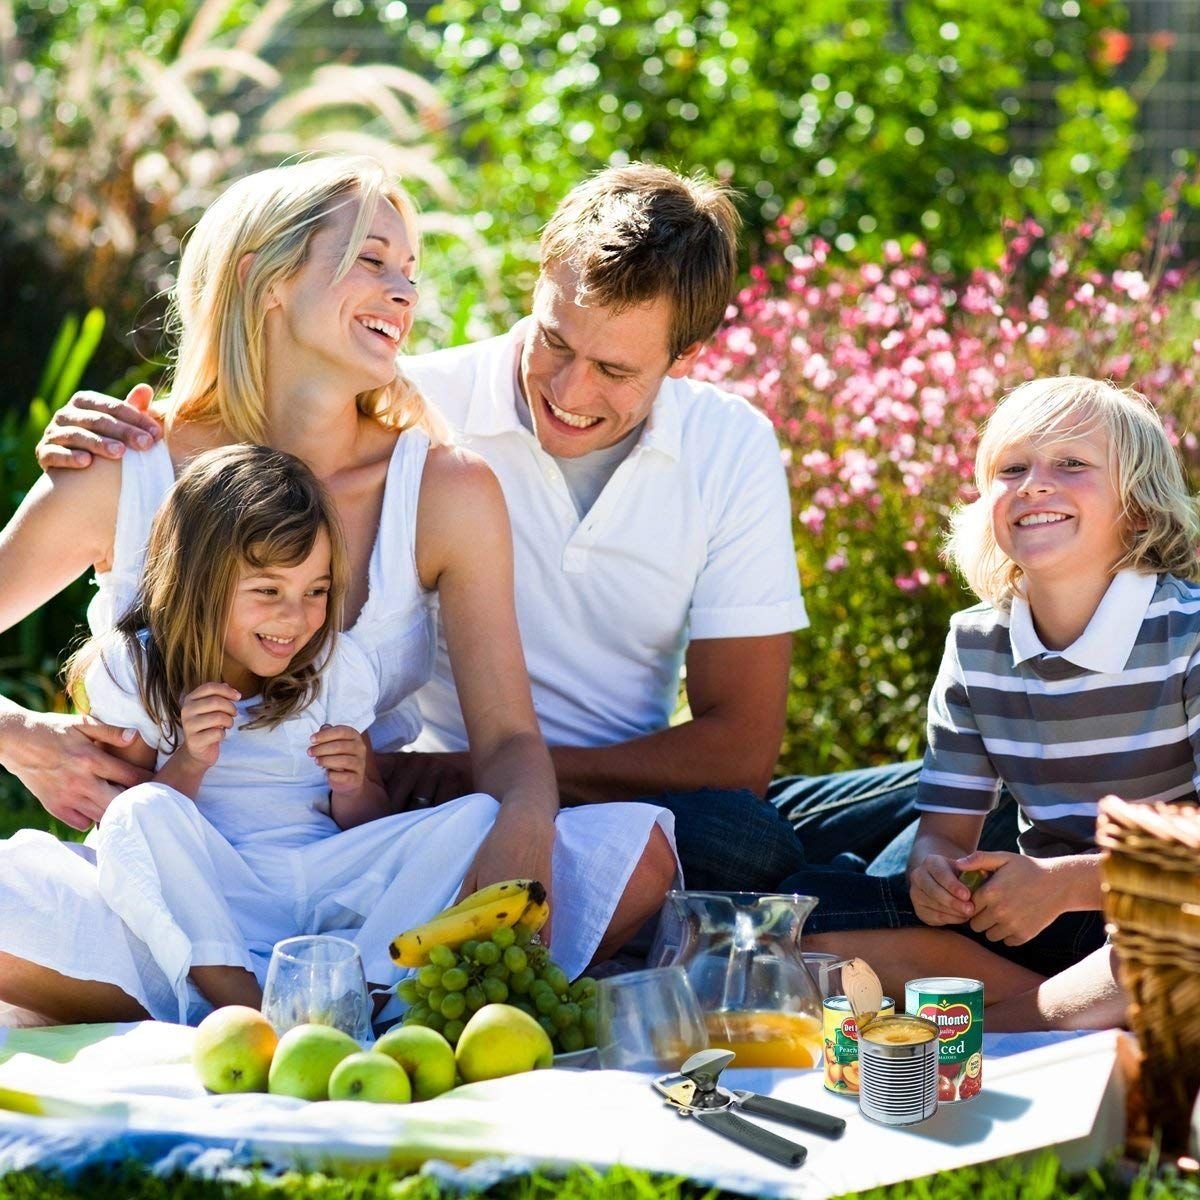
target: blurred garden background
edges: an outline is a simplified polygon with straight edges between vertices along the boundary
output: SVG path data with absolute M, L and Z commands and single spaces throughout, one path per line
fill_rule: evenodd
M 774 421 L 793 481 L 796 547 L 813 628 L 798 638 L 782 771 L 825 771 L 919 754 L 925 701 L 950 613 L 972 601 L 938 558 L 948 509 L 970 493 L 974 427 L 1003 391 L 1036 374 L 1071 369 L 1142 388 L 1160 407 L 1193 465 L 1200 465 L 1194 396 L 1200 351 L 1199 229 L 1186 220 L 1200 193 L 1194 150 L 1200 125 L 1200 2 L 1186 0 L 1010 0 L 1002 6 L 951 0 L 634 0 L 237 2 L 226 0 L 0 0 L 0 345 L 7 383 L 0 401 L 0 517 L 6 520 L 36 476 L 33 447 L 50 412 L 81 385 L 118 393 L 137 380 L 160 381 L 171 359 L 161 319 L 181 238 L 220 189 L 244 173 L 314 149 L 367 150 L 385 159 L 421 201 L 426 242 L 416 351 L 497 333 L 522 312 L 534 278 L 537 232 L 563 193 L 592 169 L 636 158 L 727 178 L 739 191 L 745 227 L 742 291 L 700 369 L 759 405 Z M 84 581 L 0 639 L 0 690 L 25 704 L 63 709 L 57 667 L 79 627 L 90 584 Z M 10 776 L 0 776 L 0 834 L 43 816 Z

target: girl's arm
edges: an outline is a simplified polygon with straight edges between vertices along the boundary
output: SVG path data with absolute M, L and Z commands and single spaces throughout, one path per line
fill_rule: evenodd
M 340 829 L 347 829 L 389 814 L 391 810 L 368 737 L 349 726 L 325 725 L 312 738 L 308 753 L 326 770 L 330 786 L 330 814 Z
M 515 615 L 511 534 L 502 492 L 489 467 L 475 455 L 460 449 L 441 447 L 430 450 L 420 491 L 416 549 L 419 576 L 426 587 L 436 586 L 453 673 L 467 731 L 475 785 L 501 802 L 496 823 L 468 870 L 463 890 L 469 891 L 509 877 L 528 877 L 550 885 L 554 822 L 559 806 L 553 767 L 537 723 Z

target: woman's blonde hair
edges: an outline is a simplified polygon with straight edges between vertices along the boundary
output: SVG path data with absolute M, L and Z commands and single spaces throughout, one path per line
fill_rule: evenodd
M 331 499 L 308 467 L 294 456 L 262 446 L 233 444 L 198 455 L 179 476 L 154 520 L 137 599 L 108 635 L 90 640 L 66 665 L 67 693 L 76 695 L 90 665 L 104 654 L 108 636 L 122 642 L 134 663 L 141 702 L 172 748 L 178 740 L 182 698 L 201 684 L 222 679 L 225 635 L 234 594 L 243 570 L 300 564 L 309 556 L 322 530 L 328 535 L 331 555 L 330 585 L 324 622 L 281 673 L 264 680 L 260 702 L 251 709 L 249 728 L 274 725 L 301 710 L 318 694 L 319 676 L 341 621 L 348 569 L 343 536 Z
M 1000 608 L 1008 608 L 1019 585 L 1022 570 L 999 548 L 992 529 L 990 492 L 1001 458 L 1008 448 L 1021 443 L 1048 444 L 1063 441 L 1100 426 L 1109 438 L 1109 461 L 1125 522 L 1127 548 L 1112 570 L 1131 569 L 1145 573 L 1169 572 L 1186 579 L 1197 578 L 1197 539 L 1200 529 L 1194 496 L 1190 492 L 1177 454 L 1155 409 L 1142 394 L 1086 377 L 1066 376 L 1030 381 L 1003 398 L 985 424 L 976 457 L 975 478 L 979 499 L 953 512 L 946 553 L 978 597 Z
M 404 221 L 415 254 L 419 254 L 417 218 L 412 200 L 375 159 L 357 156 L 329 156 L 260 171 L 233 184 L 208 209 L 187 238 L 168 314 L 168 330 L 178 339 L 167 421 L 219 422 L 235 440 L 249 443 L 265 441 L 265 320 L 270 289 L 294 275 L 306 261 L 311 242 L 333 213 L 347 205 L 357 205 L 356 218 L 333 281 L 341 279 L 356 261 L 379 203 L 389 203 Z M 358 411 L 393 429 L 422 428 L 436 444 L 451 440 L 444 420 L 428 407 L 422 394 L 398 369 L 393 382 L 357 396 Z M 247 254 L 253 256 L 242 278 L 240 265 Z

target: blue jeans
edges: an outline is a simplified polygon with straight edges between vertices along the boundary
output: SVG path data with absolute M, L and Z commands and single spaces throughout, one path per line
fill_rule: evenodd
M 643 801 L 671 810 L 676 816 L 676 841 L 687 887 L 697 890 L 778 891 L 785 878 L 814 864 L 858 870 L 904 833 L 915 819 L 914 801 L 919 762 L 819 776 L 795 776 L 772 781 L 765 801 L 748 790 L 706 789 L 644 797 Z

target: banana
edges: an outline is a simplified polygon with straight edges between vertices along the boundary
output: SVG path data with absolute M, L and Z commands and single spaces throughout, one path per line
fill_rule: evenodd
M 493 884 L 469 895 L 462 900 L 442 911 L 438 916 L 444 916 L 484 905 L 505 897 L 513 896 L 520 892 L 527 892 L 533 881 L 526 879 L 514 879 Z
M 436 945 L 446 945 L 455 949 L 467 940 L 482 940 L 488 938 L 498 927 L 515 925 L 533 906 L 546 905 L 545 888 L 538 881 L 524 881 L 524 887 L 515 891 L 507 891 L 488 902 L 470 907 L 447 910 L 425 923 L 398 935 L 389 945 L 389 954 L 399 966 L 412 967 L 423 965 L 428 959 L 429 951 Z
M 531 900 L 528 906 L 516 924 L 517 928 L 526 929 L 531 934 L 536 934 L 546 923 L 550 914 L 549 902 L 544 899 L 539 902 Z

